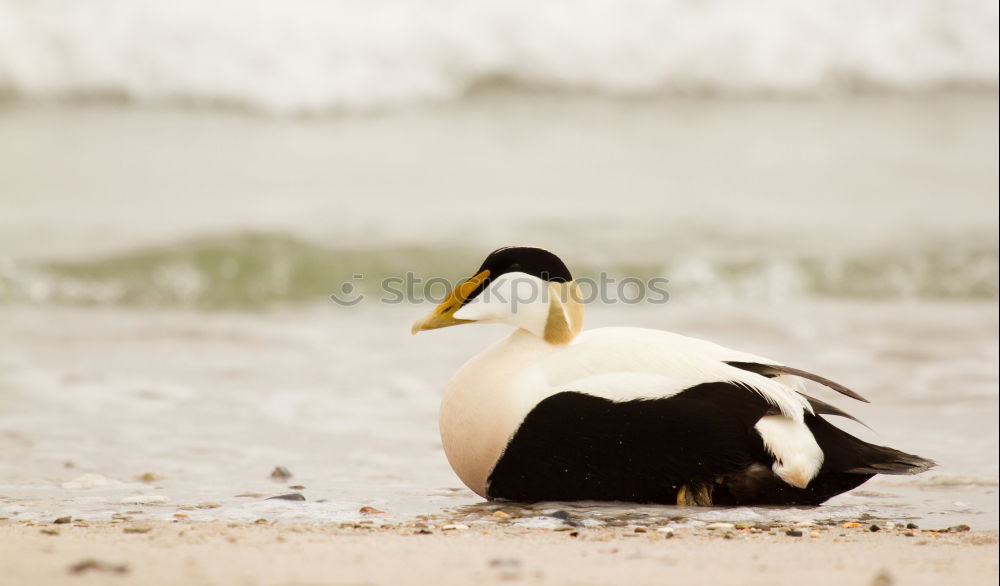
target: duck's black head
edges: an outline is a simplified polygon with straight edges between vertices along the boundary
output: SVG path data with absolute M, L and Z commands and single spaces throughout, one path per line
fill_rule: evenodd
M 567 282 L 572 280 L 571 273 L 561 259 L 553 253 L 541 248 L 521 246 L 508 246 L 493 251 L 486 258 L 476 274 L 480 274 L 488 269 L 490 278 L 495 278 L 503 274 L 514 272 L 521 272 L 549 282 Z

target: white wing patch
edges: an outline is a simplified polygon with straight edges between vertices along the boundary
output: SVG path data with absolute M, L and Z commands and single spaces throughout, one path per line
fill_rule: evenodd
M 766 363 L 773 361 L 731 350 L 708 342 L 663 331 L 638 328 L 602 328 L 581 333 L 573 344 L 558 353 L 549 356 L 539 365 L 544 371 L 549 384 L 548 394 L 565 390 L 574 390 L 618 401 L 667 397 L 702 383 L 724 382 L 737 384 L 759 394 L 792 420 L 802 421 L 804 412 L 812 412 L 811 405 L 796 392 L 802 387 L 795 377 L 780 377 L 770 378 L 726 364 L 726 361 L 756 361 Z
M 795 421 L 782 415 L 774 415 L 761 418 L 755 426 L 767 449 L 776 459 L 772 467 L 776 475 L 790 485 L 804 489 L 817 474 L 824 460 L 824 453 L 803 421 Z

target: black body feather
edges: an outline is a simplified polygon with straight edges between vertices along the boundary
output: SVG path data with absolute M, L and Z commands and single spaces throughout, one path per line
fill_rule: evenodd
M 540 402 L 525 418 L 488 477 L 488 497 L 530 502 L 549 500 L 589 500 L 676 504 L 685 491 L 707 494 L 712 505 L 786 504 L 815 505 L 859 485 L 876 473 L 903 474 L 920 472 L 933 466 L 933 462 L 888 448 L 869 444 L 840 430 L 818 415 L 806 414 L 805 421 L 826 456 L 822 468 L 804 490 L 788 485 L 772 472 L 773 459 L 753 425 L 772 408 L 764 398 L 734 383 L 717 382 L 698 385 L 667 398 L 617 402 L 577 392 L 561 392 Z M 837 409 L 821 403 L 819 411 L 845 415 Z

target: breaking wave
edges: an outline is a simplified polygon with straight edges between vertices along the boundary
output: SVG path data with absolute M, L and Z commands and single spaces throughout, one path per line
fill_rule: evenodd
M 381 280 L 413 273 L 425 281 L 433 277 L 456 281 L 480 262 L 483 251 L 446 242 L 423 246 L 389 245 L 379 248 L 351 248 L 328 246 L 281 233 L 243 233 L 184 240 L 163 245 L 142 247 L 99 258 L 54 262 L 0 261 L 0 303 L 149 306 L 252 309 L 280 304 L 324 303 L 347 282 L 367 293 L 379 293 Z M 958 238 L 953 242 L 922 248 L 902 246 L 864 252 L 775 256 L 773 252 L 729 258 L 680 256 L 663 259 L 630 258 L 627 262 L 605 266 L 573 264 L 575 276 L 595 278 L 602 271 L 616 277 L 667 278 L 671 299 L 756 301 L 771 302 L 806 297 L 857 299 L 974 300 L 995 302 L 998 298 L 998 250 L 995 244 L 982 244 Z
M 224 105 L 281 113 L 371 110 L 458 99 L 477 88 L 499 83 L 528 88 L 625 96 L 728 94 L 806 95 L 863 89 L 918 91 L 960 87 L 996 90 L 998 79 L 998 3 L 975 0 L 775 0 L 751 3 L 728 0 L 548 0 L 378 0 L 355 2 L 345 0 L 175 1 L 139 0 L 0 0 L 0 92 L 28 98 L 89 98 Z

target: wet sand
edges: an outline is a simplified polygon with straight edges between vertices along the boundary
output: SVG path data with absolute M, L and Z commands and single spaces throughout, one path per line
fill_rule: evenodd
M 636 526 L 589 528 L 564 525 L 553 528 L 527 528 L 511 524 L 509 519 L 466 525 L 433 520 L 390 523 L 375 520 L 324 526 L 258 523 L 134 522 L 124 519 L 111 522 L 23 523 L 0 521 L 0 572 L 4 584 L 33 585 L 86 584 L 239 584 L 243 585 L 358 584 L 574 584 L 578 585 L 696 583 L 787 584 L 993 584 L 998 574 L 997 531 L 966 532 L 964 526 L 941 532 L 881 524 L 875 533 L 866 522 L 816 526 L 725 525 L 715 528 L 672 529 Z

